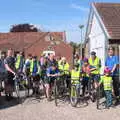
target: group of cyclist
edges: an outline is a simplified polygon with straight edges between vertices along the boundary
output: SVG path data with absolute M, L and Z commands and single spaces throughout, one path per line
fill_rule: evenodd
M 8 49 L 6 57 L 4 52 L 1 53 L 0 66 L 1 69 L 0 74 L 1 78 L 0 79 L 1 86 L 0 87 L 2 92 L 3 87 L 2 86 L 2 80 L 4 80 L 5 88 L 5 90 L 6 100 L 10 100 L 12 99 L 12 95 L 14 88 L 14 81 L 13 79 L 15 75 L 22 73 L 26 74 L 26 76 L 33 80 L 31 81 L 34 83 L 39 83 L 40 79 L 42 79 L 45 85 L 46 91 L 46 95 L 48 99 L 49 100 L 50 100 L 50 96 L 51 84 L 55 83 L 54 82 L 55 77 L 60 76 L 60 70 L 62 71 L 66 70 L 66 71 L 65 75 L 68 76 L 69 70 L 69 65 L 67 62 L 65 57 L 62 57 L 62 59 L 58 58 L 54 58 L 56 57 L 52 54 L 47 55 L 49 56 L 41 55 L 40 59 L 37 58 L 37 56 L 33 56 L 32 54 L 29 54 L 26 60 L 22 52 L 17 52 L 15 56 L 12 49 Z M 33 95 L 36 94 L 35 91 L 34 84 L 32 86 Z M 4 74 L 4 79 L 3 77 Z
M 27 76 L 31 76 L 33 80 L 33 82 L 40 81 L 38 80 L 42 79 L 45 85 L 46 95 L 49 102 L 51 100 L 51 96 L 50 91 L 51 91 L 51 87 L 54 83 L 55 78 L 61 76 L 64 78 L 62 79 L 66 78 L 67 88 L 70 89 L 70 83 L 75 81 L 74 80 L 78 79 L 77 83 L 73 84 L 79 84 L 81 78 L 82 80 L 82 96 L 85 96 L 86 92 L 88 92 L 89 86 L 88 84 L 90 80 L 93 80 L 93 84 L 94 88 L 95 88 L 99 87 L 102 82 L 103 84 L 106 96 L 107 104 L 106 106 L 109 107 L 112 105 L 112 91 L 114 91 L 114 95 L 115 95 L 117 99 L 119 95 L 119 83 L 118 70 L 118 66 L 119 62 L 118 61 L 118 57 L 114 55 L 114 50 L 111 46 L 108 50 L 108 57 L 106 58 L 104 74 L 102 77 L 100 77 L 101 61 L 99 57 L 97 57 L 95 52 L 93 50 L 91 53 L 91 57 L 88 59 L 84 57 L 85 58 L 76 57 L 74 61 L 74 64 L 72 70 L 70 70 L 71 68 L 65 57 L 57 57 L 53 54 L 49 54 L 48 56 L 42 55 L 41 55 L 39 60 L 37 56 L 33 56 L 32 54 L 29 54 L 26 60 L 22 52 L 18 52 L 14 58 L 13 55 L 13 50 L 9 49 L 6 57 L 4 51 L 1 55 L 0 66 L 0 70 L 2 67 L 0 78 L 2 80 L 4 80 L 5 86 L 5 91 L 6 99 L 8 100 L 12 99 L 12 94 L 14 86 L 14 82 L 13 79 L 15 75 L 21 72 L 25 73 Z M 35 92 L 34 87 L 32 87 L 33 93 L 34 94 Z M 0 83 L 1 90 L 2 92 L 2 86 Z M 72 79 L 71 80 L 70 82 L 70 77 Z

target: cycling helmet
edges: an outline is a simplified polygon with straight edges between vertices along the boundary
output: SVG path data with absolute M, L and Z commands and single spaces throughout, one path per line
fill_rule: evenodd
M 104 73 L 110 73 L 112 71 L 108 68 L 105 68 L 104 71 Z
M 96 52 L 92 51 L 91 54 L 92 55 L 96 55 Z
M 84 58 L 83 62 L 84 62 L 88 63 L 88 59 L 86 58 Z

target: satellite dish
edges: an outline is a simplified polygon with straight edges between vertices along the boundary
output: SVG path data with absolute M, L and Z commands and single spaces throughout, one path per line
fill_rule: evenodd
M 60 43 L 60 41 L 56 41 L 56 45 L 59 45 Z
M 50 36 L 46 36 L 45 39 L 46 42 L 49 42 L 50 40 Z

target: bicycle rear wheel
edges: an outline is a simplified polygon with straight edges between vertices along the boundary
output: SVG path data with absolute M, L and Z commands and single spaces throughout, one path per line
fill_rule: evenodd
M 18 84 L 16 82 L 15 87 L 15 91 L 17 99 L 17 102 L 20 103 L 20 89 Z
M 93 84 L 94 84 L 92 80 L 91 78 L 88 84 L 89 90 L 89 95 L 92 102 L 95 102 L 96 100 L 96 91 Z
M 97 88 L 96 99 L 96 106 L 98 110 L 99 108 L 99 104 L 100 100 L 99 102 L 100 98 L 100 87 Z
M 20 98 L 23 100 L 25 100 L 29 95 L 28 88 L 27 84 L 23 84 L 21 83 L 20 85 L 22 89 L 21 91 L 20 89 L 20 96 L 21 94 Z
M 102 109 L 105 105 L 105 96 L 104 92 L 103 85 L 102 85 L 97 88 L 96 99 L 96 108 L 98 109 Z
M 29 98 L 30 96 L 30 91 L 32 88 L 32 81 L 30 76 L 28 76 L 27 79 L 28 84 L 27 85 L 27 92 Z
M 26 97 L 27 99 L 28 93 L 28 89 L 25 84 L 24 84 L 20 82 L 19 82 L 15 84 L 15 91 L 16 95 L 15 96 L 17 97 L 18 103 L 23 103 L 21 102 L 25 101 Z
M 43 81 L 44 80 L 40 80 L 40 88 L 42 87 L 42 90 L 40 89 L 40 95 L 43 95 L 44 97 L 44 94 L 47 99 L 46 89 L 45 85 Z

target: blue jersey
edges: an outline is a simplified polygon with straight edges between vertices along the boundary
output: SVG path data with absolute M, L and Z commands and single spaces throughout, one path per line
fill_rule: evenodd
M 59 72 L 59 70 L 57 69 L 53 70 L 52 67 L 49 67 L 46 72 L 46 74 L 51 74 L 52 75 L 60 73 Z
M 109 56 L 106 58 L 105 65 L 106 66 L 111 70 L 113 69 L 114 65 L 118 64 L 119 63 L 118 58 L 118 56 L 110 56 L 112 57 Z M 118 74 L 118 69 L 116 69 L 113 74 Z

